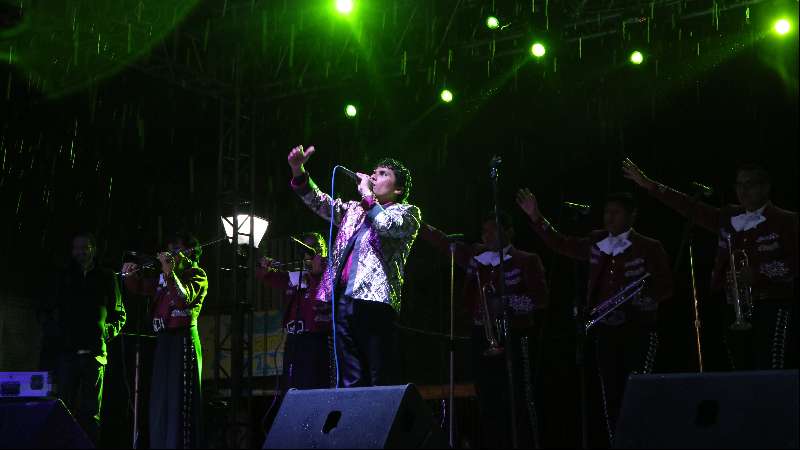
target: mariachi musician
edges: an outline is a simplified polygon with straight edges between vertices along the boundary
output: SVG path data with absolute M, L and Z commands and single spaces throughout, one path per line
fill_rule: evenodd
M 690 217 L 703 228 L 717 234 L 718 246 L 712 277 L 712 291 L 721 295 L 724 291 L 727 302 L 732 306 L 727 313 L 730 326 L 724 335 L 731 366 L 733 370 L 776 369 L 796 367 L 797 343 L 791 320 L 792 315 L 796 315 L 797 301 L 798 253 L 798 213 L 778 208 L 770 200 L 771 181 L 768 172 L 760 166 L 748 164 L 740 166 L 736 173 L 735 189 L 740 205 L 717 208 L 695 200 L 647 177 L 631 160 L 625 160 L 622 165 L 625 176 L 644 188 L 651 195 L 681 214 Z M 734 271 L 731 270 L 731 257 L 734 261 Z
M 591 317 L 591 334 L 595 346 L 605 421 L 610 444 L 613 440 L 626 380 L 630 373 L 649 373 L 653 370 L 658 344 L 656 317 L 658 304 L 672 295 L 672 279 L 666 252 L 660 242 L 638 233 L 632 227 L 637 214 L 633 196 L 627 193 L 611 194 L 607 196 L 604 208 L 604 229 L 594 231 L 585 237 L 566 236 L 557 231 L 543 216 L 534 195 L 527 188 L 517 191 L 517 203 L 529 217 L 533 228 L 547 246 L 556 252 L 574 259 L 588 260 L 590 265 L 586 304 L 587 309 L 602 309 L 615 299 L 630 299 L 601 317 Z M 628 296 L 628 292 L 638 292 L 637 296 Z
M 512 341 L 512 349 L 515 385 L 517 428 L 520 448 L 533 447 L 538 425 L 536 410 L 536 394 L 532 363 L 535 359 L 535 345 L 541 325 L 541 312 L 548 307 L 549 297 L 542 261 L 538 255 L 517 249 L 511 243 L 514 233 L 511 217 L 501 212 L 499 221 L 502 227 L 505 284 L 504 288 L 505 302 L 499 298 L 500 268 L 500 238 L 494 213 L 487 214 L 482 225 L 482 243 L 472 245 L 456 242 L 453 249 L 456 263 L 467 271 L 463 291 L 465 305 L 472 313 L 473 322 L 472 343 L 472 356 L 476 374 L 476 388 L 479 401 L 484 440 L 481 447 L 510 448 L 510 406 L 506 362 L 503 347 L 510 344 L 502 341 L 503 331 L 502 311 L 505 304 L 509 307 L 509 334 Z M 420 230 L 420 237 L 443 253 L 450 254 L 450 241 L 444 233 L 425 223 Z
M 284 353 L 283 370 L 287 388 L 305 389 L 328 388 L 335 385 L 334 365 L 331 364 L 332 354 L 331 314 L 330 303 L 318 300 L 317 296 L 323 274 L 327 266 L 327 246 L 321 234 L 314 232 L 309 232 L 302 235 L 300 241 L 306 250 L 303 258 L 304 268 L 299 271 L 287 271 L 270 258 L 263 257 L 255 274 L 269 287 L 283 290 L 287 300 L 283 321 L 286 338 Z

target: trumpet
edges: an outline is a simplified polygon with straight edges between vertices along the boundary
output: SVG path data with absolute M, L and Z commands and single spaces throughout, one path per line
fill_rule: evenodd
M 496 356 L 504 353 L 504 347 L 499 344 L 499 335 L 498 331 L 499 325 L 498 320 L 490 313 L 485 291 L 484 287 L 482 286 L 479 271 L 476 271 L 477 282 L 480 294 L 481 306 L 481 312 L 483 320 L 484 334 L 489 346 L 482 354 L 487 357 Z
M 726 274 L 726 296 L 728 301 L 733 304 L 735 315 L 735 320 L 729 327 L 730 330 L 737 331 L 745 331 L 752 328 L 750 321 L 752 314 L 752 295 L 751 286 L 749 280 L 741 279 L 741 275 L 743 271 L 749 271 L 749 258 L 744 250 L 733 251 L 731 235 L 729 232 L 727 239 L 730 267 Z
M 589 314 L 590 318 L 585 324 L 585 331 L 587 332 L 595 325 L 613 311 L 631 299 L 639 295 L 645 286 L 645 281 L 650 275 L 650 273 L 645 273 L 640 277 L 622 288 L 619 292 L 605 300 L 592 309 Z
M 154 256 L 131 251 L 128 251 L 127 254 L 148 261 L 137 266 L 134 270 L 114 272 L 115 276 L 126 277 L 130 276 L 142 270 L 149 269 L 156 269 L 161 263 L 157 256 L 159 255 Z M 222 237 L 199 245 L 198 247 L 192 248 L 182 248 L 174 250 L 169 250 L 160 253 L 164 253 L 169 254 L 173 259 L 181 255 L 187 258 L 191 258 L 197 251 L 209 246 L 220 242 L 228 238 L 226 237 Z

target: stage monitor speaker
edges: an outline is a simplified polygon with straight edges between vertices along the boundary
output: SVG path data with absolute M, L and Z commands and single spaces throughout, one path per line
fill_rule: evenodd
M 0 403 L 0 448 L 53 449 L 94 448 L 93 444 L 71 415 L 60 399 L 27 400 L 17 399 L 2 399 Z
M 614 448 L 798 448 L 799 399 L 797 370 L 776 370 L 769 371 L 707 373 L 632 375 L 628 380 L 614 443 Z
M 413 385 L 408 385 L 337 389 L 301 390 L 288 390 L 274 422 L 263 445 L 264 449 L 291 448 L 370 448 L 379 449 L 402 448 L 447 448 L 446 436 L 434 420 L 431 412 Z

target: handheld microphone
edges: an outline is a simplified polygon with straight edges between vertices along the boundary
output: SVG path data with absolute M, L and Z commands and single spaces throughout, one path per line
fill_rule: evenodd
M 340 165 L 338 165 L 338 171 L 339 171 L 350 178 L 357 182 L 357 183 L 360 182 L 359 178 L 356 174 L 356 173 L 345 167 Z
M 463 233 L 452 233 L 454 234 L 449 234 L 445 235 L 448 241 L 454 242 L 457 241 L 463 240 L 465 236 Z
M 698 182 L 692 181 L 691 184 L 693 186 L 704 196 L 707 197 L 711 196 L 713 193 L 713 188 L 711 187 Z
M 565 201 L 563 205 L 574 210 L 579 213 L 583 215 L 589 214 L 591 207 L 588 205 Z

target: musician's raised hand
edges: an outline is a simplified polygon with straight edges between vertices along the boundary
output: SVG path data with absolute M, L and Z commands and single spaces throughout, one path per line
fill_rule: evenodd
M 301 145 L 293 148 L 289 153 L 287 159 L 289 165 L 292 171 L 293 176 L 296 177 L 305 173 L 304 165 L 315 151 L 314 145 L 309 147 L 310 148 L 304 150 L 303 146 Z
M 624 159 L 622 164 L 622 168 L 624 177 L 630 179 L 639 186 L 647 190 L 651 189 L 655 186 L 655 182 L 646 176 L 645 173 L 628 158 Z
M 541 219 L 541 213 L 538 207 L 538 202 L 536 198 L 528 188 L 522 188 L 517 192 L 516 201 L 518 205 L 529 217 L 532 221 L 536 222 Z

